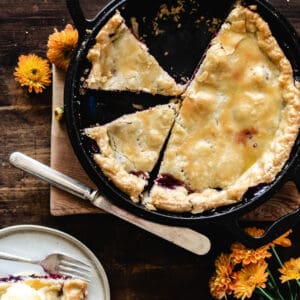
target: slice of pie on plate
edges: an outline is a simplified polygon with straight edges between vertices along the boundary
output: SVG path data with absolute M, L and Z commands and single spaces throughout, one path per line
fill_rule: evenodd
M 91 89 L 111 91 L 120 91 L 143 92 L 154 94 L 159 94 L 169 96 L 179 95 L 183 92 L 184 86 L 176 83 L 174 79 L 165 71 L 162 68 L 157 61 L 148 51 L 147 47 L 135 37 L 126 25 L 124 20 L 118 11 L 114 16 L 109 19 L 105 26 L 101 29 L 96 38 L 96 43 L 89 51 L 87 57 L 92 64 L 90 72 L 86 81 L 86 87 Z
M 90 138 L 95 140 L 99 148 L 100 153 L 94 154 L 94 160 L 99 165 L 103 172 L 120 190 L 129 195 L 134 202 L 138 202 L 140 196 L 148 182 L 147 180 L 159 157 L 162 148 L 172 126 L 174 121 L 178 106 L 177 104 L 171 103 L 170 104 L 158 105 L 152 108 L 123 116 L 105 125 L 91 128 L 85 129 L 85 134 Z
M 51 300 L 86 300 L 88 295 L 86 282 L 78 279 L 66 278 L 52 275 L 40 276 L 30 275 L 32 276 L 9 276 L 9 277 L 0 279 L 0 300 L 40 300 L 44 299 Z
M 176 212 L 189 212 L 198 213 L 221 206 L 240 202 L 247 189 L 262 183 L 270 183 L 282 169 L 289 156 L 299 130 L 300 116 L 300 97 L 293 78 L 293 73 L 290 63 L 272 35 L 268 25 L 256 12 L 238 5 L 232 11 L 211 44 L 199 69 L 183 96 L 183 102 L 176 120 L 163 158 L 158 177 L 145 204 L 151 209 L 159 209 Z

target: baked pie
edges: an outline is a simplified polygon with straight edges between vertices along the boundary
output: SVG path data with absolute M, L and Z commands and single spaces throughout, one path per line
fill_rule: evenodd
M 86 81 L 86 87 L 90 89 L 112 91 L 121 91 L 142 92 L 172 96 L 178 95 L 183 92 L 184 86 L 176 83 L 174 79 L 165 71 L 161 67 L 157 61 L 148 51 L 147 47 L 135 37 L 131 31 L 126 25 L 124 20 L 118 11 L 109 20 L 97 35 L 95 44 L 89 51 L 87 57 L 92 64 L 90 72 Z
M 170 136 L 161 164 L 159 174 L 146 202 L 147 207 L 176 212 L 187 212 L 198 213 L 221 206 L 239 202 L 248 189 L 261 183 L 270 183 L 283 167 L 289 156 L 299 130 L 300 118 L 300 94 L 294 83 L 292 67 L 271 32 L 267 23 L 255 12 L 238 4 L 231 12 L 211 44 L 199 69 L 182 97 L 183 101 Z
M 9 276 L 9 277 L 0 279 L 0 300 L 87 300 L 87 284 L 85 281 L 53 275 L 39 276 L 32 275 L 30 276 Z
M 174 212 L 189 212 L 196 213 L 239 202 L 248 189 L 263 183 L 271 183 L 283 167 L 289 156 L 299 130 L 300 122 L 300 94 L 294 83 L 292 67 L 271 32 L 268 25 L 255 11 L 255 7 L 246 8 L 238 4 L 231 12 L 212 41 L 199 68 L 181 97 L 182 103 L 177 115 L 173 106 L 156 106 L 150 110 L 123 117 L 106 125 L 86 130 L 86 134 L 97 141 L 100 152 L 93 157 L 103 171 L 117 187 L 129 195 L 133 201 L 138 202 L 145 187 L 150 173 L 159 158 L 159 154 L 165 144 L 158 175 L 148 195 L 143 194 L 142 203 L 149 209 L 159 209 Z M 144 45 L 137 41 L 126 26 L 119 13 L 116 13 L 98 35 L 96 44 L 87 57 L 93 62 L 92 70 L 87 81 L 90 88 L 144 91 L 172 96 L 178 92 L 178 86 L 171 80 L 170 89 L 166 88 L 165 81 L 155 80 L 153 78 L 171 78 L 165 75 L 154 77 L 152 72 L 146 74 L 142 61 L 154 61 L 152 66 L 162 72 L 154 58 L 149 55 Z M 140 60 L 138 52 L 145 58 Z M 162 82 L 164 87 L 157 87 Z M 126 57 L 126 61 L 120 59 Z
M 120 190 L 129 195 L 134 202 L 138 202 L 140 196 L 148 182 L 149 175 L 159 158 L 160 152 L 173 124 L 178 107 L 174 102 L 169 104 L 161 105 L 131 114 L 125 115 L 107 124 L 85 129 L 85 134 L 96 142 L 99 148 L 100 153 L 94 154 L 94 160 L 99 165 L 103 172 Z

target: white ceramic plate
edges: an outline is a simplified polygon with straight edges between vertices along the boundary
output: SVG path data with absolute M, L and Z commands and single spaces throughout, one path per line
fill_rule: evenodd
M 82 243 L 73 237 L 63 232 L 51 228 L 33 225 L 19 225 L 17 226 L 8 227 L 0 230 L 0 251 L 35 259 L 39 259 L 44 257 L 48 254 L 58 252 L 66 254 L 78 259 L 88 264 L 92 267 L 92 272 L 88 290 L 88 300 L 110 300 L 110 293 L 108 280 L 105 272 L 101 264 L 93 253 Z M 39 266 L 29 264 L 3 260 L 0 260 L 0 277 L 5 277 L 8 275 L 27 273 L 45 274 Z

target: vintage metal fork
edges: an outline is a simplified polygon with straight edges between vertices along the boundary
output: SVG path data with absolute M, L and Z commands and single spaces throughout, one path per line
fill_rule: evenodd
M 43 270 L 49 274 L 54 274 L 66 276 L 69 276 L 87 281 L 89 281 L 91 271 L 91 267 L 85 263 L 82 262 L 74 258 L 64 254 L 59 253 L 55 253 L 47 255 L 44 259 L 38 260 L 31 259 L 9 254 L 8 253 L 0 252 L 0 259 L 15 261 L 39 265 L 43 268 Z

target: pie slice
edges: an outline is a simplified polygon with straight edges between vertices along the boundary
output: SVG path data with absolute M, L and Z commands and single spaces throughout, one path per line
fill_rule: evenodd
M 248 189 L 262 183 L 271 183 L 283 167 L 289 156 L 299 130 L 300 118 L 300 95 L 293 78 L 293 73 L 290 63 L 272 35 L 267 23 L 254 11 L 238 5 L 232 11 L 211 44 L 199 69 L 183 96 L 183 102 L 171 133 L 158 176 L 145 204 L 151 209 L 155 208 L 175 212 L 189 212 L 198 213 L 221 206 L 239 202 Z
M 161 67 L 154 57 L 148 51 L 147 47 L 135 37 L 126 25 L 124 20 L 118 11 L 115 14 L 100 31 L 96 38 L 96 43 L 89 51 L 87 57 L 92 65 L 91 70 L 86 81 L 86 85 L 89 89 L 112 91 L 121 91 L 144 92 L 154 94 L 159 94 L 169 96 L 179 95 L 183 92 L 184 86 L 176 83 L 174 79 L 165 71 Z
M 171 102 L 171 104 L 160 105 L 143 111 L 139 111 L 133 114 L 125 115 L 105 125 L 86 129 L 85 130 L 86 135 L 97 142 L 100 152 L 94 155 L 95 162 L 99 165 L 103 172 L 120 190 L 129 195 L 134 202 L 139 202 L 139 196 L 143 191 L 148 182 L 149 174 L 154 167 L 159 157 L 160 152 L 172 126 L 176 115 L 178 105 Z
M 9 276 L 9 277 L 0 279 L 0 300 L 8 300 L 12 299 L 17 300 L 40 300 L 44 299 L 59 300 L 87 300 L 87 282 L 77 279 L 67 278 L 54 275 L 39 276 L 33 275 L 30 276 Z

